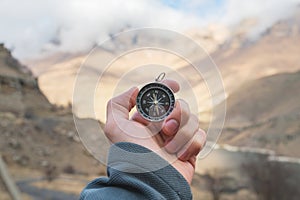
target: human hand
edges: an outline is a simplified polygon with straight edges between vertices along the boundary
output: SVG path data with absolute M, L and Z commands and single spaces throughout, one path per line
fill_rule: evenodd
M 123 142 L 129 142 L 141 145 L 155 152 L 162 152 L 158 150 L 164 149 L 163 153 L 159 153 L 163 158 L 169 161 L 172 166 L 178 170 L 190 184 L 195 170 L 196 157 L 205 144 L 206 138 L 205 132 L 199 128 L 199 122 L 197 117 L 190 113 L 188 104 L 182 100 L 177 100 L 173 111 L 163 122 L 157 123 L 150 122 L 146 120 L 137 112 L 129 120 L 129 112 L 135 105 L 136 99 L 138 92 L 138 88 L 134 87 L 118 96 L 115 97 L 110 100 L 107 105 L 107 121 L 105 127 L 105 134 L 112 143 Z M 179 86 L 177 82 L 169 80 L 166 80 L 162 82 L 169 87 L 175 92 L 179 91 Z M 175 155 L 177 158 L 173 159 Z

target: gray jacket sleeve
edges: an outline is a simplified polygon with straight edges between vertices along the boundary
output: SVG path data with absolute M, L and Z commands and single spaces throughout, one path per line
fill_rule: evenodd
M 110 200 L 119 199 L 130 200 L 153 199 L 188 200 L 192 199 L 192 195 L 189 184 L 186 181 L 182 175 L 162 158 L 145 147 L 131 143 L 117 143 L 111 146 L 108 158 L 108 164 L 107 171 L 108 177 L 101 177 L 94 180 L 88 184 L 81 194 L 80 200 Z

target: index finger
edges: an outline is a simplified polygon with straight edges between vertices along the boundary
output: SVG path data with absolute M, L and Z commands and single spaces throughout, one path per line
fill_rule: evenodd
M 169 87 L 174 93 L 178 92 L 180 89 L 180 87 L 179 83 L 173 80 L 167 79 L 166 79 L 162 81 L 162 83 Z

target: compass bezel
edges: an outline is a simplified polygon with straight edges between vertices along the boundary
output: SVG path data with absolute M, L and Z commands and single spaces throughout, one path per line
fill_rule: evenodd
M 151 83 L 147 84 L 141 88 L 137 96 L 136 100 L 136 104 L 137 110 L 141 115 L 144 119 L 149 120 L 147 121 L 158 122 L 163 120 L 173 111 L 175 104 L 175 97 L 173 91 L 167 86 L 161 83 L 155 82 L 153 83 Z M 169 103 L 169 107 L 168 109 L 163 115 L 155 117 L 156 116 L 151 116 L 147 113 L 145 111 L 142 107 L 142 100 L 143 96 L 151 90 L 159 90 L 163 92 L 168 95 Z

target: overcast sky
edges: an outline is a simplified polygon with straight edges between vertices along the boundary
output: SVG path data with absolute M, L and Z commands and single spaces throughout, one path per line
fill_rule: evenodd
M 257 34 L 269 27 L 277 20 L 288 16 L 300 2 L 300 0 L 252 0 L 250 1 L 234 0 L 123 0 L 45 0 L 0 0 L 0 41 L 13 51 L 14 56 L 20 59 L 28 59 L 33 58 L 46 52 L 50 53 L 58 51 L 74 52 L 87 50 L 95 44 L 105 40 L 110 33 L 114 34 L 127 27 L 137 28 L 146 27 L 153 27 L 166 28 L 182 32 L 192 27 L 202 28 L 211 23 L 221 24 L 229 27 L 236 24 L 244 19 L 251 18 L 255 18 L 259 19 L 259 23 L 253 32 Z

